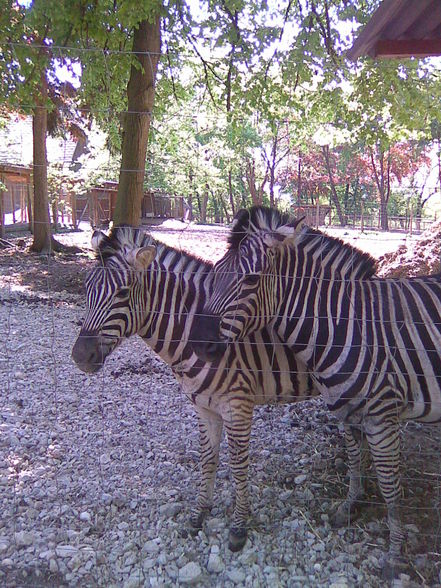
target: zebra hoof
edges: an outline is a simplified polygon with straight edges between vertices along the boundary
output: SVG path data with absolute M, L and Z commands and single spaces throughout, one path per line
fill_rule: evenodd
M 241 550 L 244 546 L 246 542 L 247 538 L 247 529 L 242 527 L 243 528 L 234 528 L 234 527 L 230 529 L 229 536 L 229 548 L 232 552 L 236 552 Z
M 351 521 L 355 520 L 359 516 L 360 512 L 361 503 L 357 501 L 350 503 L 345 500 L 338 508 L 336 512 L 332 518 L 332 523 L 334 527 L 339 528 L 349 525 Z
M 396 557 L 386 556 L 383 563 L 382 568 L 382 576 L 384 580 L 388 581 L 392 581 L 397 578 L 399 578 L 400 574 L 406 572 L 408 569 L 408 565 L 404 558 L 400 557 Z

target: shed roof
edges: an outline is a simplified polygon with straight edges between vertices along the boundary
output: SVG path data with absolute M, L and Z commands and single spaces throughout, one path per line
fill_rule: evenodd
M 424 57 L 436 55 L 441 55 L 441 0 L 384 0 L 363 29 L 347 53 L 348 58 L 354 60 L 364 55 L 387 58 L 396 57 Z

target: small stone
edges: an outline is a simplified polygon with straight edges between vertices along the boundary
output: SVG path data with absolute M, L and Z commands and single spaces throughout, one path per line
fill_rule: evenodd
M 123 588 L 139 588 L 143 586 L 144 586 L 144 581 L 143 574 L 139 571 L 141 570 L 138 570 L 132 574 L 125 582 L 124 581 Z
M 143 552 L 151 554 L 158 553 L 160 549 L 160 541 L 157 537 L 157 539 L 150 540 L 145 543 L 143 547 Z
M 156 564 L 156 560 L 154 559 L 148 558 L 143 561 L 142 566 L 145 571 L 150 569 L 154 567 Z
M 91 521 L 91 516 L 89 512 L 85 511 L 84 511 L 82 512 L 81 512 L 79 517 L 81 521 L 90 523 Z
M 209 557 L 207 565 L 207 570 L 211 573 L 221 573 L 224 569 L 224 564 L 219 554 L 219 550 L 218 546 L 212 546 Z M 213 548 L 217 548 L 216 550 Z
M 9 567 L 13 566 L 13 560 L 10 558 L 6 558 L 1 561 L 1 565 L 5 567 Z
M 405 527 L 406 530 L 412 533 L 418 534 L 420 532 L 418 527 L 414 524 L 406 524 Z
M 219 518 L 210 518 L 210 519 L 206 521 L 206 527 L 208 531 L 213 531 L 223 529 L 225 526 L 225 521 Z
M 101 465 L 105 465 L 109 463 L 111 459 L 109 454 L 105 453 L 101 455 L 99 459 Z
M 248 549 L 243 551 L 243 552 L 239 557 L 238 559 L 242 565 L 251 565 L 257 563 L 258 559 L 258 556 L 256 552 L 251 549 Z
M 29 532 L 24 531 L 20 531 L 20 532 L 15 533 L 15 540 L 17 544 L 17 546 L 21 547 L 25 546 L 29 546 L 33 543 L 34 539 L 34 534 Z
M 192 584 L 197 582 L 201 580 L 202 571 L 199 565 L 195 562 L 189 562 L 179 570 L 179 576 L 178 574 L 179 581 L 188 584 Z
M 244 582 L 246 576 L 245 573 L 238 569 L 234 568 L 232 569 L 227 571 L 226 574 L 227 576 L 233 583 L 238 584 L 242 582 Z
M 74 546 L 70 545 L 58 545 L 55 549 L 56 555 L 61 558 L 68 558 L 72 557 L 76 555 L 78 551 L 78 548 Z
M 307 475 L 305 474 L 300 474 L 294 478 L 294 483 L 297 485 L 299 485 L 306 481 L 307 477 Z
M 49 560 L 49 569 L 51 573 L 57 573 L 58 571 L 58 565 L 55 559 L 53 559 L 53 558 Z
M 112 500 L 112 496 L 110 494 L 106 493 L 102 493 L 101 498 L 102 503 L 107 506 L 111 504 Z
M 168 518 L 175 516 L 181 512 L 182 508 L 182 504 L 178 503 L 171 503 L 173 504 L 169 504 L 161 505 L 159 510 L 161 515 L 163 515 L 167 517 Z

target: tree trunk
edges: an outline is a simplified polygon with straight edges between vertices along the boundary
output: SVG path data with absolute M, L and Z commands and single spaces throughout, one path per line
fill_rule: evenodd
M 338 196 L 331 168 L 329 147 L 329 145 L 322 146 L 322 151 L 325 162 L 326 167 L 328 174 L 330 185 L 330 192 L 332 201 L 335 206 L 336 210 L 339 220 L 341 227 L 346 226 L 347 222 L 346 216 L 343 212 Z
M 302 161 L 302 153 L 299 149 L 298 169 L 297 180 L 297 204 L 300 208 L 301 204 L 301 181 Z
M 268 163 L 269 173 L 269 186 L 270 204 L 271 208 L 275 206 L 275 189 L 274 191 L 275 183 L 275 173 L 277 162 L 277 155 L 279 143 L 279 127 L 277 127 L 275 134 L 273 138 L 273 143 L 271 151 L 271 159 Z
M 41 253 L 49 253 L 51 250 L 51 233 L 49 211 L 47 176 L 47 152 L 46 147 L 47 125 L 47 86 L 46 73 L 44 70 L 41 75 L 40 94 L 37 100 L 33 115 L 33 175 L 34 197 L 33 217 L 34 231 L 34 237 L 31 250 Z
M 267 179 L 267 174 L 265 174 L 265 177 L 259 187 L 256 185 L 255 166 L 255 160 L 249 160 L 246 165 L 246 175 L 249 191 L 251 195 L 252 203 L 254 205 L 263 205 L 263 199 L 264 187 L 266 183 Z
M 135 226 L 140 224 L 147 145 L 155 94 L 155 83 L 161 45 L 160 18 L 158 15 L 154 22 L 150 23 L 146 20 L 142 21 L 134 32 L 133 47 L 139 67 L 132 65 L 127 89 L 128 103 L 128 110 L 123 121 L 122 155 L 118 191 L 113 219 L 115 225 L 128 224 Z
M 232 173 L 231 168 L 228 173 L 228 180 L 229 196 L 230 204 L 232 212 L 233 217 L 234 217 L 236 213 L 236 209 L 234 199 L 233 189 L 232 180 Z
M 379 161 L 378 169 L 375 162 L 373 150 L 372 148 L 369 149 L 372 168 L 379 195 L 380 209 L 379 225 L 382 230 L 388 231 L 388 214 L 387 207 L 390 194 L 390 157 L 387 158 L 387 170 L 385 170 L 385 153 L 378 146 L 378 163 Z
M 205 192 L 203 192 L 202 197 L 200 216 L 201 216 L 201 223 L 206 224 L 207 220 L 207 208 L 209 192 L 209 186 L 207 183 L 205 187 Z

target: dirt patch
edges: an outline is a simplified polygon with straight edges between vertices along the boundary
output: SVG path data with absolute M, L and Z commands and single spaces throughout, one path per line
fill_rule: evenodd
M 441 272 L 441 221 L 433 225 L 414 241 L 400 245 L 397 250 L 383 255 L 379 260 L 379 269 L 378 274 L 383 277 L 401 278 L 435 274 Z

